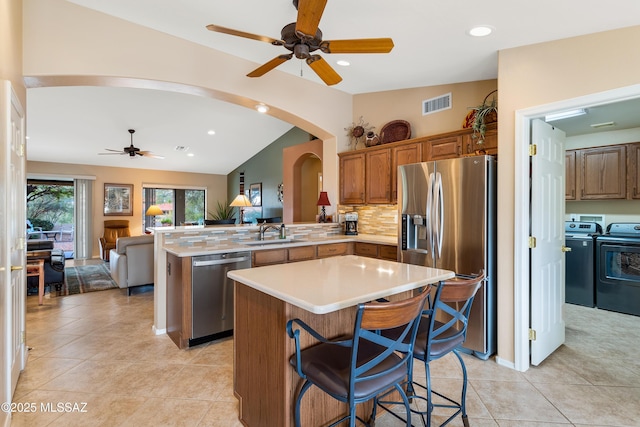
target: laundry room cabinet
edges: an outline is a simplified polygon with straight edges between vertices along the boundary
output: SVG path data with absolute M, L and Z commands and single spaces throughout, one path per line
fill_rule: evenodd
M 574 150 L 566 151 L 565 177 L 566 185 L 566 200 L 611 200 L 627 198 L 627 144 L 615 145 Z

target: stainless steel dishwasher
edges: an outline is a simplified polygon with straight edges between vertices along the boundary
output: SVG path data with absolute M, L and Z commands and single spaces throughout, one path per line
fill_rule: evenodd
M 197 256 L 192 257 L 192 332 L 189 345 L 195 345 L 225 336 L 233 335 L 233 314 L 234 302 L 233 281 L 226 276 L 228 271 L 251 267 L 251 252 L 239 252 Z

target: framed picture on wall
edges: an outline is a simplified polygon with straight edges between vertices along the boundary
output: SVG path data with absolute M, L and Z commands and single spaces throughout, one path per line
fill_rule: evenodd
M 104 183 L 104 210 L 103 214 L 106 216 L 133 216 L 133 184 L 108 184 Z
M 255 183 L 250 185 L 249 196 L 252 206 L 262 206 L 262 201 L 261 197 L 262 189 L 262 184 L 260 183 Z

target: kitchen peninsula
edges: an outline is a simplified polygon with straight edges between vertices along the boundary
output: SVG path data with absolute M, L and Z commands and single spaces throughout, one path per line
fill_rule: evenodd
M 235 280 L 234 341 L 234 391 L 239 400 L 239 418 L 246 427 L 285 427 L 293 425 L 293 405 L 300 379 L 289 364 L 289 358 L 294 352 L 294 343 L 285 332 L 288 319 L 300 318 L 324 336 L 331 337 L 351 333 L 357 305 L 380 297 L 407 298 L 413 289 L 454 277 L 454 273 L 450 271 L 350 255 L 231 271 L 227 275 Z M 303 400 L 301 425 L 324 425 L 347 411 L 345 405 L 312 387 Z M 303 347 L 314 343 L 309 336 L 302 336 Z
M 153 329 L 156 334 L 167 334 L 167 256 L 171 255 L 186 260 L 190 257 L 244 251 L 251 251 L 254 266 L 330 256 L 338 254 L 355 254 L 379 258 L 396 260 L 396 236 L 372 235 L 361 234 L 354 236 L 344 236 L 340 225 L 336 223 L 294 223 L 286 224 L 288 240 L 274 241 L 280 235 L 275 231 L 265 232 L 265 245 L 256 245 L 259 234 L 259 226 L 250 224 L 240 225 L 158 227 L 149 230 L 155 235 L 154 242 L 155 270 L 154 277 L 154 318 Z

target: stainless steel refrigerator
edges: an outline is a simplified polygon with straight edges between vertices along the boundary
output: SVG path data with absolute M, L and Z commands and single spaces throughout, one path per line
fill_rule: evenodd
M 468 325 L 468 333 L 464 348 L 481 359 L 486 359 L 496 351 L 496 262 L 495 258 L 496 226 L 496 168 L 495 159 L 490 156 L 475 156 L 462 158 L 419 163 L 399 166 L 398 179 L 399 256 L 401 262 L 451 270 L 459 274 L 471 275 L 484 269 L 488 278 L 475 296 Z

